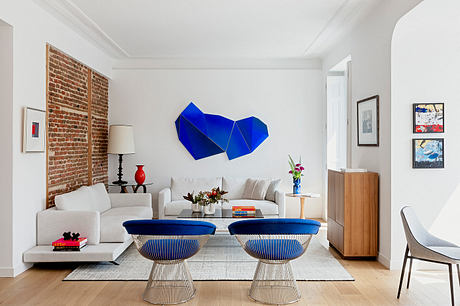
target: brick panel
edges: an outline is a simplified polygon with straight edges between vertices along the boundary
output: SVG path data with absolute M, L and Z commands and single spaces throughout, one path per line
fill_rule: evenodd
M 47 84 L 48 90 L 47 94 L 48 136 L 47 140 L 48 146 L 47 156 L 48 154 L 47 188 L 48 192 L 47 207 L 54 206 L 54 196 L 64 193 L 77 189 L 81 186 L 99 182 L 107 183 L 107 155 L 108 123 L 107 119 L 108 111 L 108 80 L 102 76 L 93 72 L 89 68 L 49 45 L 48 54 Z M 89 84 L 89 74 L 92 82 L 91 93 L 88 92 Z M 93 181 L 89 183 L 90 170 L 92 170 Z M 92 143 L 92 151 L 87 147 Z M 89 120 L 89 113 L 93 114 Z
M 108 134 L 108 79 L 93 71 L 92 76 L 92 100 L 91 104 L 92 124 L 92 179 L 94 184 L 102 182 L 107 185 L 108 181 L 108 163 L 107 156 Z

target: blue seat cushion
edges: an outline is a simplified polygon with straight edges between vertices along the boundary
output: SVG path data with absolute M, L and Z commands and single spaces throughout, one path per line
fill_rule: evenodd
M 193 235 L 213 235 L 216 229 L 215 225 L 209 222 L 190 220 L 164 219 L 157 220 L 149 219 L 142 219 L 140 220 L 133 220 L 125 221 L 123 224 L 129 234 L 134 235 L 159 235 L 164 236 Z
M 246 252 L 252 256 L 260 259 L 275 260 L 287 260 L 296 258 L 302 255 L 303 249 L 302 245 L 298 240 L 294 239 L 259 239 L 257 240 L 250 240 L 246 242 L 245 248 Z
M 228 228 L 231 235 L 266 235 L 289 234 L 317 234 L 321 225 L 318 221 L 314 220 L 304 219 L 282 218 L 269 218 L 265 219 L 259 219 L 243 220 L 231 223 Z
M 139 251 L 143 256 L 152 260 L 175 260 L 188 258 L 194 255 L 199 251 L 200 247 L 198 240 L 192 239 L 151 239 L 146 242 L 139 250 Z

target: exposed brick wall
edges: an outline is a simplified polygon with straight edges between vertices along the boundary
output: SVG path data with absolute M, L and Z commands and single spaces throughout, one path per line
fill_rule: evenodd
M 47 207 L 54 206 L 54 196 L 60 194 L 74 190 L 83 185 L 100 182 L 107 184 L 107 154 L 108 122 L 107 118 L 108 112 L 108 79 L 92 71 L 87 67 L 51 46 L 48 46 L 47 93 L 48 136 L 47 140 L 48 148 Z M 91 120 L 88 115 L 92 113 Z M 88 181 L 92 176 L 92 182 Z
M 92 72 L 92 101 L 91 105 L 92 123 L 92 180 L 93 184 L 99 183 L 101 182 L 107 185 L 108 181 L 108 161 L 107 156 L 108 134 L 108 80 L 103 76 L 95 72 Z

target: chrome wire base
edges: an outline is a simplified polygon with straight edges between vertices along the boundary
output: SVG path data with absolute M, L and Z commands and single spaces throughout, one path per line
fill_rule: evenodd
M 167 304 L 178 304 L 186 302 L 194 297 L 196 291 L 189 270 L 185 261 L 183 259 L 178 261 L 155 261 L 152 268 L 146 288 L 143 295 L 143 299 L 148 302 L 154 304 L 166 305 Z
M 249 291 L 249 297 L 255 301 L 267 304 L 288 304 L 296 302 L 301 299 L 301 295 L 293 274 L 291 266 L 289 261 L 277 261 L 259 260 L 251 287 Z

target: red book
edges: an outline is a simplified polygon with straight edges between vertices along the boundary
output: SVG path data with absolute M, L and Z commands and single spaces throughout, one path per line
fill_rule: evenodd
M 87 244 L 87 239 L 86 237 L 82 237 L 77 240 L 64 240 L 64 238 L 61 238 L 57 240 L 52 243 L 52 246 L 56 246 L 61 247 L 61 246 L 80 247 Z
M 255 206 L 232 206 L 232 211 L 256 211 Z

